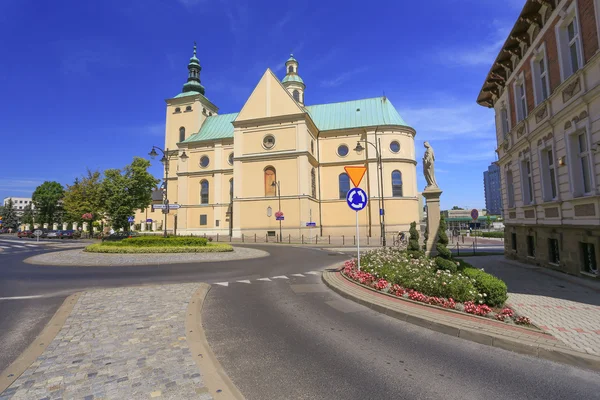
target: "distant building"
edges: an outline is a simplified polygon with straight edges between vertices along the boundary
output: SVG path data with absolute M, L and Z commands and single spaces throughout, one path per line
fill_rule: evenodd
M 498 165 L 493 162 L 488 168 L 488 170 L 483 172 L 484 178 L 484 186 L 486 206 L 487 213 L 491 215 L 502 215 L 502 197 L 501 192 L 500 169 Z
M 3 204 L 5 207 L 8 203 L 10 199 L 12 199 L 13 205 L 13 209 L 17 211 L 17 215 L 21 216 L 23 214 L 24 210 L 27 205 L 31 205 L 32 209 L 34 206 L 32 202 L 32 198 L 18 197 L 7 197 L 3 199 Z

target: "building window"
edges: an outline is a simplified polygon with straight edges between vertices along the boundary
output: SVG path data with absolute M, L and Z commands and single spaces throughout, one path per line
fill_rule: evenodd
M 270 149 L 274 147 L 275 143 L 275 137 L 272 135 L 266 135 L 263 139 L 263 145 L 265 149 Z
M 209 166 L 210 161 L 208 156 L 202 156 L 200 159 L 200 166 L 203 168 L 205 168 Z
M 390 144 L 390 150 L 394 153 L 398 153 L 400 150 L 400 145 L 398 141 L 392 141 Z
M 557 28 L 558 45 L 561 64 L 561 74 L 563 81 L 568 78 L 581 68 L 582 62 L 581 40 L 578 22 L 576 15 L 575 1 L 573 2 L 562 23 Z
M 200 193 L 200 204 L 209 204 L 209 185 L 208 181 L 204 180 L 200 183 L 201 188 Z
M 343 173 L 339 175 L 339 198 L 342 199 L 346 199 L 348 193 L 350 189 L 350 181 L 349 176 L 345 173 Z
M 232 165 L 233 167 L 234 159 L 234 153 L 232 153 L 234 152 L 230 153 L 228 157 L 228 161 L 229 165 Z
M 552 148 L 548 148 L 541 151 L 542 180 L 543 188 L 543 195 L 544 201 L 554 201 L 557 197 L 557 193 L 556 174 L 553 151 Z
M 215 226 L 218 227 L 220 226 L 220 220 L 215 220 Z
M 528 235 L 527 238 L 527 253 L 529 257 L 535 257 L 535 239 L 533 235 Z
M 233 200 L 234 185 L 233 184 L 234 182 L 232 177 L 229 181 L 229 190 L 230 202 L 234 201 Z
M 515 96 L 515 103 L 517 106 L 517 122 L 524 120 L 527 116 L 527 107 L 525 85 L 524 78 L 521 76 L 520 80 L 514 84 Z
M 180 127 L 179 132 L 179 142 L 183 142 L 185 139 L 185 129 L 184 127 Z
M 392 172 L 392 196 L 395 197 L 403 197 L 402 176 L 401 172 L 397 170 L 396 170 Z
M 314 140 L 311 140 L 311 154 L 315 155 L 314 154 Z
M 293 67 L 291 64 L 288 68 L 288 73 L 293 73 Z
M 298 103 L 300 100 L 300 96 L 298 90 L 294 90 L 293 93 L 293 97 Z
M 534 79 L 534 90 L 535 95 L 536 105 L 541 103 L 546 100 L 549 96 L 549 84 L 546 59 L 545 50 L 540 53 L 536 59 L 532 60 L 532 68 Z
M 587 131 L 583 130 L 570 135 L 569 137 L 570 155 L 570 170 L 573 189 L 573 195 L 577 197 L 593 192 L 592 178 L 591 155 L 590 155 Z
M 174 113 L 180 113 L 181 111 L 182 110 L 178 107 L 176 108 L 175 109 Z
M 579 59 L 578 36 L 578 32 L 576 24 L 576 19 L 574 18 L 567 26 L 567 37 L 568 41 L 570 65 L 573 73 L 579 69 Z
M 341 157 L 345 157 L 348 154 L 349 150 L 348 146 L 343 144 L 339 146 L 337 150 L 337 154 Z
M 275 196 L 276 194 L 276 187 L 273 185 L 276 181 L 276 170 L 272 167 L 267 167 L 264 171 L 265 196 Z
M 597 267 L 595 249 L 594 245 L 590 243 L 580 243 L 581 247 L 582 263 L 582 271 L 588 273 L 595 274 L 593 275 L 598 275 L 598 271 Z
M 316 198 L 316 173 L 314 168 L 312 168 L 311 171 L 311 189 L 312 197 L 315 198 Z
M 512 234 L 511 232 L 511 246 L 512 250 L 516 252 L 517 250 L 517 234 L 513 232 Z
M 192 111 L 192 107 L 190 106 L 186 106 L 186 107 L 185 111 L 188 112 Z
M 205 215 L 200 215 L 200 225 L 202 226 L 206 226 L 207 224 L 207 215 L 203 214 Z
M 506 107 L 502 108 L 500 112 L 503 137 L 505 140 L 510 130 L 509 125 L 508 112 L 506 108 L 504 108 Z
M 560 259 L 559 244 L 558 239 L 556 239 L 550 238 L 549 240 L 548 238 L 549 256 L 549 262 L 554 264 L 558 264 L 560 263 Z
M 510 208 L 514 208 L 515 206 L 514 186 L 512 170 L 508 170 L 506 173 L 507 188 L 508 206 Z
M 521 175 L 523 196 L 523 200 L 524 204 L 533 204 L 533 193 L 532 178 L 531 163 L 529 159 L 521 160 Z

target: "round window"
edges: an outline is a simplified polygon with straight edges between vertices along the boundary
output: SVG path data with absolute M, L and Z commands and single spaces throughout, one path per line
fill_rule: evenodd
M 207 156 L 202 156 L 200 160 L 200 165 L 201 167 L 206 168 L 209 164 L 209 157 Z
M 338 155 L 342 157 L 346 156 L 348 154 L 349 150 L 347 145 L 340 145 L 337 150 Z
M 392 141 L 390 144 L 390 150 L 394 153 L 398 153 L 400 149 L 400 145 L 398 141 Z
M 268 135 L 263 138 L 263 145 L 266 149 L 270 149 L 274 147 L 275 143 L 275 137 L 272 135 Z
M 228 163 L 231 165 L 233 165 L 234 159 L 234 154 L 232 153 L 231 152 L 228 158 Z

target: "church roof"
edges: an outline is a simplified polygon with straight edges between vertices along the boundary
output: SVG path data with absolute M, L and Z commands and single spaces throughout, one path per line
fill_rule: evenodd
M 402 118 L 389 100 L 385 97 L 374 98 L 335 103 L 315 105 L 305 107 L 319 131 L 323 131 L 388 125 L 403 126 L 409 126 Z M 229 138 L 233 138 L 234 130 L 232 123 L 239 113 L 231 113 L 211 116 L 206 119 L 199 132 L 186 139 L 183 143 Z

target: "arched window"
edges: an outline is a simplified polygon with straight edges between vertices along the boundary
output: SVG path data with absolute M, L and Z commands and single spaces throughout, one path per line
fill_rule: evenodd
M 233 201 L 233 193 L 234 189 L 233 182 L 233 178 L 231 178 L 229 182 L 229 186 L 230 186 L 229 190 L 230 198 L 230 202 Z
M 209 185 L 208 181 L 204 180 L 201 183 L 200 200 L 200 204 L 209 204 Z
M 348 191 L 350 190 L 350 183 L 349 176 L 345 173 L 343 173 L 339 175 L 339 198 L 342 199 L 346 199 Z
M 265 196 L 275 196 L 276 194 L 276 188 L 274 184 L 276 181 L 276 170 L 272 167 L 268 167 L 264 169 L 264 174 Z
M 185 139 L 185 129 L 184 127 L 180 127 L 179 132 L 179 142 L 183 142 Z
M 293 98 L 297 101 L 299 102 L 300 100 L 300 96 L 298 90 L 294 90 L 293 93 Z
M 288 68 L 288 73 L 292 73 L 293 71 L 293 67 L 291 64 Z
M 400 171 L 396 170 L 392 172 L 392 196 L 395 197 L 403 197 L 402 179 L 402 175 Z
M 316 173 L 314 168 L 312 168 L 311 171 L 311 183 L 312 197 L 315 198 L 316 198 Z

